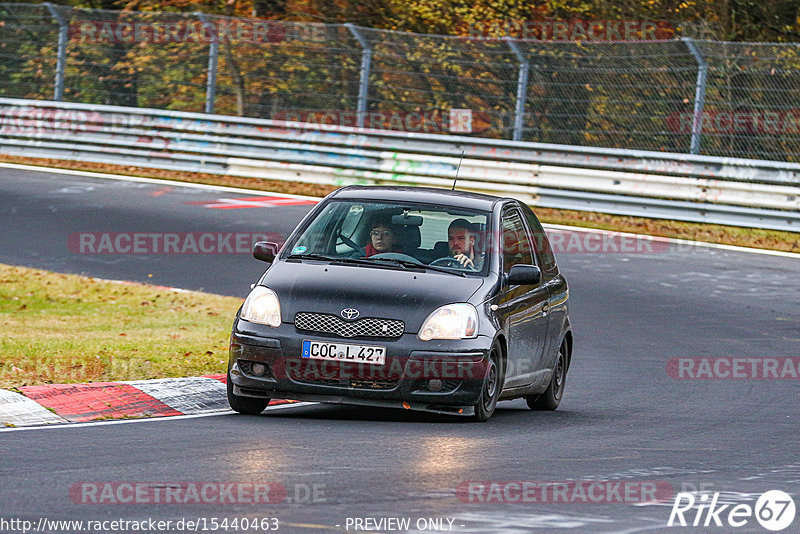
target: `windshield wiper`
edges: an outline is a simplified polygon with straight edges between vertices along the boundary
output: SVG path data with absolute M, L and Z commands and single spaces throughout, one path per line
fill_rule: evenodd
M 318 254 L 294 254 L 287 256 L 286 260 L 297 260 L 308 259 L 322 261 L 328 261 L 332 263 L 356 265 L 364 265 L 376 267 L 391 268 L 407 268 L 402 265 L 384 265 L 370 259 L 360 258 L 336 257 Z
M 466 277 L 465 272 L 454 270 L 448 268 L 436 266 L 432 266 L 421 263 L 414 262 L 406 260 L 391 258 L 380 258 L 371 261 L 388 261 L 396 263 L 405 267 L 406 268 L 414 268 L 422 270 L 430 269 L 430 270 Z
M 305 259 L 325 261 L 335 261 L 339 259 L 334 257 L 318 254 L 291 254 L 285 259 L 290 260 L 301 259 Z
M 363 258 L 358 258 L 336 257 L 319 254 L 291 254 L 285 259 L 290 260 L 298 260 L 307 259 L 321 261 L 328 261 L 333 263 L 357 265 L 362 265 L 382 267 L 395 267 L 410 270 L 429 270 L 466 277 L 464 272 L 437 266 L 431 266 L 421 263 L 406 260 L 391 258 L 377 258 L 373 259 Z M 387 265 L 383 262 L 389 262 L 393 265 Z

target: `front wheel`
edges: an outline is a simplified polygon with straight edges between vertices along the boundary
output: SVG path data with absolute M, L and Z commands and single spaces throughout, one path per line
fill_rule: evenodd
M 551 411 L 557 408 L 563 395 L 568 367 L 568 352 L 566 339 L 561 344 L 556 365 L 550 383 L 546 391 L 542 394 L 525 397 L 528 406 L 531 410 L 544 411 Z
M 233 385 L 230 373 L 227 373 L 227 397 L 231 409 L 238 413 L 250 415 L 258 415 L 266 408 L 271 399 L 246 397 L 233 394 Z
M 489 357 L 488 368 L 484 380 L 479 400 L 475 407 L 475 411 L 474 420 L 481 422 L 488 421 L 494 413 L 504 380 L 504 371 L 502 365 L 500 346 L 495 342 Z

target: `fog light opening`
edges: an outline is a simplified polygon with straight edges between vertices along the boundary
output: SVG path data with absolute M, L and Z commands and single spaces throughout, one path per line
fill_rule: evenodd
M 442 380 L 438 379 L 429 379 L 427 385 L 429 390 L 433 392 L 437 392 L 441 390 L 443 388 L 443 384 Z
M 251 369 L 254 375 L 259 376 L 263 376 L 266 372 L 267 368 L 265 364 L 261 363 L 254 363 L 251 365 Z

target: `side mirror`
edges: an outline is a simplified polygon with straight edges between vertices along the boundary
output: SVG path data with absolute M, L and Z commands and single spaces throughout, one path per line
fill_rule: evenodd
M 253 250 L 253 258 L 269 263 L 272 263 L 279 250 L 279 246 L 277 243 L 262 241 L 260 241 L 255 243 Z
M 506 276 L 506 282 L 511 285 L 537 285 L 541 280 L 541 272 L 538 266 L 530 265 L 518 264 L 513 266 L 512 266 L 509 272 Z

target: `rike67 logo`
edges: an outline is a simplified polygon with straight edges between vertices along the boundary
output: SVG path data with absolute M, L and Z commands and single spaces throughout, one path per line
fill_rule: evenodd
M 704 494 L 697 498 L 695 494 L 681 492 L 676 495 L 667 526 L 721 527 L 736 528 L 747 525 L 753 517 L 764 528 L 771 531 L 782 531 L 792 524 L 795 518 L 796 510 L 794 501 L 790 495 L 780 490 L 772 490 L 764 493 L 759 497 L 754 506 L 747 504 L 722 504 L 718 503 L 720 493 L 716 492 L 712 495 Z

